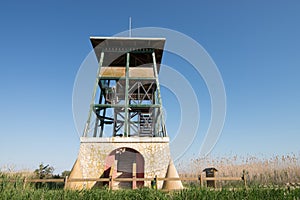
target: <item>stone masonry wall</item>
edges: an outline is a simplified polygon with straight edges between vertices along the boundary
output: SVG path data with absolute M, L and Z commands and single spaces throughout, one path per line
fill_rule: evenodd
M 120 137 L 113 137 L 111 138 L 81 138 L 81 142 L 80 147 L 78 158 L 81 173 L 83 178 L 99 178 L 105 169 L 105 159 L 110 153 L 116 149 L 124 147 L 133 149 L 139 152 L 143 156 L 144 160 L 144 178 L 152 178 L 156 175 L 159 177 L 165 177 L 167 169 L 170 159 L 169 138 L 165 137 L 164 138 L 160 138 Z M 91 188 L 95 183 L 88 182 L 90 183 L 83 183 L 82 188 Z M 158 188 L 162 188 L 162 181 L 158 181 Z M 150 181 L 145 181 L 145 186 L 150 186 Z M 77 178 L 76 176 L 71 178 Z

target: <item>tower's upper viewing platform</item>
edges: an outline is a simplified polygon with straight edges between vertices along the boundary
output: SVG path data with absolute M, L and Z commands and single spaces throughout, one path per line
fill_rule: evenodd
M 158 72 L 159 72 L 161 60 L 162 60 L 163 51 L 165 42 L 165 38 L 148 38 L 126 37 L 90 37 L 91 42 L 95 53 L 99 63 L 100 61 L 102 51 L 104 55 L 102 67 L 125 67 L 127 61 L 126 57 L 126 53 L 130 53 L 129 67 L 149 67 L 149 65 L 153 64 L 153 60 L 152 53 L 155 53 L 157 68 Z

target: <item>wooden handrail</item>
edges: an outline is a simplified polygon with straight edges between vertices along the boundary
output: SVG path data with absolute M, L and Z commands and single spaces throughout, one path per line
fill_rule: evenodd
M 111 179 L 109 178 L 67 178 L 68 182 L 107 182 Z M 202 177 L 203 182 L 204 181 L 212 180 L 219 181 L 234 181 L 243 180 L 242 177 Z M 157 177 L 157 180 L 160 181 L 197 181 L 200 179 L 197 177 L 191 177 L 167 178 L 163 178 Z M 65 179 L 60 178 L 62 179 L 26 179 L 26 182 L 36 183 L 39 182 L 65 182 Z M 135 180 L 138 181 L 150 181 L 154 179 L 155 178 L 115 178 L 114 181 L 119 182 L 126 182 Z M 21 181 L 23 180 L 9 179 L 8 182 L 14 182 Z M 3 181 L 3 179 L 1 180 L 0 178 L 0 181 Z
M 51 182 L 56 183 L 65 183 L 65 187 L 66 189 L 66 184 L 70 182 L 109 182 L 109 188 L 112 189 L 112 185 L 114 181 L 118 182 L 149 181 L 153 181 L 155 178 L 155 182 L 157 185 L 157 181 L 199 181 L 200 186 L 202 187 L 203 183 L 203 181 L 244 181 L 244 185 L 247 189 L 246 176 L 245 172 L 243 172 L 243 176 L 241 177 L 203 177 L 201 173 L 198 177 L 186 177 L 170 178 L 158 177 L 156 176 L 152 178 L 138 178 L 135 176 L 131 178 L 113 178 L 112 173 L 113 175 L 113 167 L 114 169 L 113 165 L 110 171 L 110 176 L 107 178 L 69 178 L 69 177 L 57 179 L 32 179 L 24 178 L 23 180 L 19 179 L 0 179 L 0 181 L 16 182 L 18 181 L 23 182 L 23 187 L 25 188 L 26 183 L 47 183 Z

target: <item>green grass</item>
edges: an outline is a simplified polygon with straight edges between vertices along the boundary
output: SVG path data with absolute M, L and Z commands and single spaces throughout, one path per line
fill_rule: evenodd
M 143 199 L 147 200 L 162 199 L 180 200 L 183 199 L 189 200 L 196 199 L 216 200 L 229 199 L 250 199 L 276 199 L 280 200 L 289 199 L 293 200 L 296 199 L 300 199 L 300 189 L 289 190 L 284 188 L 260 188 L 258 187 L 246 189 L 227 189 L 217 190 L 194 188 L 190 188 L 179 191 L 167 192 L 145 188 L 134 190 L 124 190 L 112 191 L 104 189 L 97 189 L 76 191 L 57 189 L 36 189 L 32 187 L 29 187 L 25 189 L 8 183 L 5 187 L 1 187 L 0 194 L 0 199 L 14 200 L 25 199 L 35 200 L 46 199 L 60 200 L 67 199 L 65 200 L 85 199 L 89 200 L 98 199 L 120 200 Z
M 284 187 L 277 187 L 271 186 L 267 187 L 251 186 L 246 190 L 242 187 L 218 189 L 216 190 L 205 188 L 199 188 L 195 186 L 190 186 L 183 190 L 179 191 L 166 192 L 159 190 L 155 190 L 147 188 L 132 190 L 123 190 L 111 191 L 107 189 L 97 189 L 76 191 L 72 190 L 55 189 L 55 187 L 47 187 L 48 185 L 38 188 L 36 188 L 34 184 L 27 184 L 25 189 L 23 186 L 23 178 L 19 176 L 10 177 L 0 173 L 0 200 L 17 200 L 22 199 L 27 200 L 41 200 L 39 199 L 48 200 L 67 200 L 86 199 L 90 200 L 97 199 L 121 200 L 142 199 L 148 200 L 163 199 L 179 200 L 183 199 L 190 200 L 196 199 L 213 200 L 219 200 L 226 199 L 230 200 L 239 199 L 245 199 L 249 200 L 254 199 L 261 199 L 265 200 L 269 199 L 288 200 L 300 200 L 300 188 L 294 189 L 288 189 Z M 9 182 L 12 178 L 18 180 L 15 182 Z

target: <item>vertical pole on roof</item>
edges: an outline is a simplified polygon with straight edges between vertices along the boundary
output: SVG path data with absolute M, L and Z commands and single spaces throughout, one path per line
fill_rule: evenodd
M 88 115 L 88 117 L 83 134 L 83 137 L 87 137 L 87 136 L 89 129 L 90 125 L 91 117 L 93 110 L 94 103 L 98 85 L 100 78 L 100 72 L 103 62 L 104 56 L 104 52 L 101 52 L 100 58 L 99 65 L 97 73 L 96 82 L 94 86 L 94 88 L 91 101 L 90 103 L 90 107 Z
M 129 36 L 130 38 L 132 34 L 131 31 L 131 26 L 132 24 L 131 17 L 129 17 Z
M 125 116 L 124 121 L 125 119 L 124 128 L 124 135 L 126 138 L 129 134 L 129 91 L 129 67 L 130 59 L 130 55 L 129 51 L 126 55 L 126 61 L 125 78 L 125 110 Z

